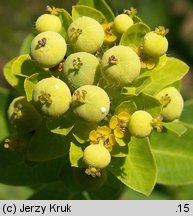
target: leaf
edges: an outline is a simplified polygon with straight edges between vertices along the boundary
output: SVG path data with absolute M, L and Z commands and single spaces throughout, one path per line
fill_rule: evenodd
M 103 0 L 79 0 L 78 3 L 78 5 L 84 5 L 95 8 L 100 11 L 104 14 L 108 22 L 110 22 L 114 21 L 114 19 L 115 17 L 113 12 L 106 2 Z
M 73 20 L 74 20 L 82 16 L 87 16 L 92 18 L 96 20 L 100 23 L 102 23 L 106 22 L 106 19 L 104 15 L 98 10 L 94 8 L 82 5 L 76 5 L 72 7 L 72 16 Z
M 73 135 L 77 142 L 80 142 L 78 143 L 83 144 L 89 141 L 89 133 L 93 130 L 97 130 L 95 129 L 99 126 L 95 123 L 93 123 L 87 122 L 83 120 L 78 119 L 73 130 Z
M 136 105 L 137 106 L 137 110 L 144 110 L 148 112 L 153 116 L 151 117 L 157 117 L 161 112 L 161 105 L 159 101 L 150 95 L 142 93 L 141 93 L 137 96 L 127 97 L 131 100 L 133 100 L 133 101 Z M 127 95 L 126 91 L 124 94 Z M 127 88 L 124 89 L 127 90 Z
M 131 115 L 137 110 L 137 106 L 136 106 L 135 102 L 134 102 L 130 100 L 126 101 L 124 101 L 117 106 L 115 110 L 115 113 L 118 114 L 121 112 L 126 112 L 130 114 Z
M 113 175 L 109 172 L 108 171 L 107 179 L 104 185 L 99 189 L 95 191 L 89 193 L 89 194 L 93 200 L 118 200 L 119 198 L 119 197 L 123 191 L 124 187 L 122 183 Z
M 158 177 L 157 182 L 162 184 L 169 185 L 178 185 L 193 184 L 193 174 L 192 170 L 193 164 L 193 147 L 192 143 L 193 137 L 193 128 L 188 128 L 187 132 L 180 137 L 177 136 L 171 133 L 164 133 L 160 134 L 156 133 L 152 133 L 150 140 L 153 154 L 155 158 L 158 170 Z
M 127 156 L 129 151 L 128 144 L 124 143 L 124 141 L 120 139 L 116 139 L 117 144 L 113 147 L 113 149 L 111 153 L 112 157 L 125 157 Z
M 144 88 L 143 92 L 153 95 L 157 93 L 162 89 L 167 86 L 172 84 L 173 83 L 182 79 L 187 72 L 188 72 L 189 68 L 185 63 L 177 59 L 168 57 L 166 64 L 162 67 L 159 67 L 143 73 L 140 77 L 147 76 L 151 76 L 151 77 L 153 81 L 148 85 Z
M 46 125 L 49 130 L 53 133 L 62 135 L 66 136 L 71 132 L 74 127 L 75 123 L 75 115 L 72 114 L 74 113 L 68 113 L 65 115 L 60 117 L 50 118 L 47 120 Z
M 4 66 L 3 71 L 4 76 L 8 83 L 14 88 L 22 95 L 25 95 L 23 84 L 25 79 L 24 77 L 20 77 L 16 75 L 15 76 L 12 72 L 12 65 L 16 58 L 14 58 L 11 60 Z
M 192 171 L 193 163 L 193 147 L 192 143 L 193 137 L 193 121 L 192 112 L 193 100 L 189 100 L 185 102 L 184 110 L 182 114 L 180 120 L 186 123 L 187 131 L 181 136 L 177 138 L 175 134 L 169 133 L 164 133 L 160 134 L 156 133 L 152 133 L 150 137 L 151 144 L 153 153 L 155 157 L 158 169 L 158 183 L 169 185 L 178 185 L 193 184 L 193 175 Z
M 70 198 L 70 194 L 69 192 L 60 181 L 55 181 L 57 182 L 50 183 L 46 185 L 45 185 L 38 190 L 27 199 L 29 200 L 68 200 Z
M 25 37 L 20 49 L 20 53 L 21 55 L 24 54 L 29 54 L 30 53 L 30 49 L 31 43 L 34 37 L 34 34 L 30 34 Z
M 24 77 L 28 77 L 35 73 L 41 73 L 46 72 L 46 70 L 42 68 L 34 61 L 31 58 L 28 54 L 24 54 L 26 55 L 21 55 L 15 59 L 13 63 L 12 64 L 12 73 L 16 75 Z
M 130 143 L 129 144 L 129 153 L 127 157 L 125 158 L 112 158 L 111 164 L 110 165 L 108 169 L 123 183 L 128 187 L 143 194 L 148 195 L 151 193 L 155 185 L 156 181 L 157 173 L 155 161 L 153 157 L 148 139 L 142 139 L 132 138 Z
M 193 99 L 185 101 L 185 105 L 181 116 L 180 119 L 181 121 L 191 125 L 193 126 L 193 117 L 192 113 L 193 107 Z
M 120 40 L 120 45 L 128 46 L 132 48 L 134 51 L 143 43 L 144 35 L 150 31 L 150 29 L 146 24 L 142 23 L 137 23 L 133 25 L 132 25 L 122 36 Z
M 68 43 L 69 40 L 68 37 L 67 31 L 70 25 L 73 21 L 71 16 L 66 10 L 62 8 L 62 9 L 59 10 L 59 15 L 58 17 L 60 18 L 62 25 L 61 35 L 65 38 L 66 42 Z
M 163 122 L 162 125 L 169 131 L 176 134 L 176 135 L 181 136 L 187 131 L 187 129 L 182 122 L 176 121 L 172 121 L 174 122 Z
M 28 101 L 32 101 L 32 93 L 35 86 L 39 81 L 45 78 L 47 78 L 51 76 L 51 73 L 45 72 L 47 73 L 36 73 L 29 77 L 25 79 L 24 84 L 24 86 L 26 97 Z
M 46 162 L 43 162 L 31 165 L 27 165 L 24 161 L 23 159 L 23 155 L 18 154 L 6 149 L 3 147 L 3 143 L 1 143 L 0 146 L 0 182 L 6 184 L 18 186 L 33 185 L 43 184 L 46 183 L 58 180 L 58 176 L 62 166 L 64 166 L 64 157 L 60 158 Z
M 0 88 L 0 99 L 1 103 L 0 110 L 0 141 L 2 140 L 9 135 L 10 132 L 9 129 L 7 117 L 7 110 L 11 97 L 11 95 L 9 91 L 8 90 L 1 87 Z
M 70 162 L 72 167 L 85 167 L 85 164 L 83 162 L 83 150 L 81 145 L 76 144 L 73 142 L 71 142 L 70 147 Z
M 50 132 L 44 124 L 42 124 L 41 128 L 35 132 L 28 146 L 27 151 L 27 159 L 33 161 L 38 161 L 36 162 L 43 161 L 52 160 L 59 157 L 64 156 L 62 155 L 68 154 L 69 150 L 70 141 L 70 137 L 60 135 Z

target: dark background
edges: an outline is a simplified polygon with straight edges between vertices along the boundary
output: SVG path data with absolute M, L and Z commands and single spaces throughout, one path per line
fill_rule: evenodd
M 171 30 L 167 36 L 169 42 L 169 47 L 168 56 L 174 56 L 186 62 L 190 67 L 190 71 L 183 80 L 182 87 L 182 93 L 185 100 L 193 97 L 193 16 L 193 0 L 115 0 L 106 0 L 109 5 L 113 8 L 115 14 L 120 14 L 123 10 L 133 6 L 137 8 L 139 17 L 141 17 L 144 21 L 154 29 L 156 26 L 163 25 Z M 25 36 L 33 30 L 35 21 L 36 21 L 37 17 L 44 13 L 47 5 L 53 5 L 57 7 L 63 7 L 69 11 L 71 10 L 71 6 L 76 3 L 76 0 L 6 0 L 0 0 L 0 85 L 8 88 L 9 87 L 2 75 L 2 69 L 5 63 L 12 58 L 18 55 L 20 47 Z M 174 187 L 166 188 L 162 187 L 155 190 L 150 199 L 178 199 L 179 197 L 182 199 L 193 199 L 192 187 L 187 186 L 178 188 Z M 25 199 L 31 192 L 31 190 L 27 188 L 18 188 L 0 185 L 0 199 Z M 130 198 L 137 199 L 144 199 L 145 197 L 129 190 L 120 198 L 128 199 L 128 193 Z M 165 192 L 160 195 L 160 191 L 165 191 Z

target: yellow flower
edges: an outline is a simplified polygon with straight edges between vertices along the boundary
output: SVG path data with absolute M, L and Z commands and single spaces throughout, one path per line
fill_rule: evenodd
M 102 26 L 104 30 L 105 34 L 105 38 L 104 42 L 107 44 L 111 44 L 115 43 L 116 39 L 117 41 L 117 37 L 113 32 L 113 22 L 109 23 L 106 23 L 102 24 Z
M 117 138 L 121 138 L 119 139 L 123 138 L 126 130 L 127 124 L 129 120 L 130 116 L 127 112 L 122 112 L 117 115 L 115 115 L 110 119 L 109 126 L 113 131 L 114 135 Z
M 98 130 L 92 130 L 89 134 L 89 139 L 91 142 L 91 144 L 98 144 L 102 141 L 105 147 L 110 151 L 112 151 L 112 149 L 116 142 L 114 135 L 111 133 L 112 131 L 109 127 L 105 126 L 101 126 L 100 128 L 100 126 L 96 129 Z

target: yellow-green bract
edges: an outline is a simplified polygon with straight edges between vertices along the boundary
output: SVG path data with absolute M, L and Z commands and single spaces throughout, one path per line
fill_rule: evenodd
M 68 35 L 72 44 L 74 47 L 76 51 L 81 51 L 85 52 L 94 53 L 101 47 L 104 41 L 104 31 L 100 23 L 90 17 L 82 16 L 74 21 L 69 27 L 68 30 Z
M 42 119 L 40 115 L 33 106 L 32 104 L 27 101 L 25 97 L 21 96 L 14 99 L 9 106 L 8 111 L 8 118 L 10 122 L 13 126 L 16 131 L 20 133 L 23 133 L 30 132 L 38 128 L 41 122 L 41 118 Z
M 76 114 L 85 120 L 89 122 L 99 122 L 105 118 L 109 111 L 110 107 L 110 101 L 108 96 L 106 92 L 101 88 L 97 86 L 93 85 L 86 85 L 77 89 L 74 93 L 72 97 L 73 102 L 76 104 L 74 111 Z
M 133 135 L 133 136 L 141 138 L 148 136 L 149 136 L 153 128 L 151 124 L 153 119 L 151 115 L 147 112 L 142 110 L 139 110 L 135 112 L 131 115 L 128 125 L 129 132 Z
M 102 169 L 108 166 L 111 160 L 111 156 L 108 150 L 103 146 L 99 144 L 93 144 L 86 147 L 86 149 L 84 151 L 83 159 L 85 163 L 89 166 L 96 168 Z
M 132 83 L 134 79 L 138 76 L 140 72 L 141 66 L 140 60 L 137 54 L 130 48 L 125 46 L 119 45 L 120 46 L 115 46 L 111 48 L 105 52 L 102 58 L 102 73 L 104 77 L 104 79 L 108 81 L 110 83 L 118 85 L 124 85 Z
M 60 33 L 59 32 L 61 31 L 62 25 L 60 20 L 57 16 L 50 14 L 44 14 L 40 16 L 36 21 L 35 25 L 36 29 L 39 33 L 47 31 L 52 31 Z
M 33 92 L 32 99 L 37 108 L 44 114 L 50 116 L 59 116 L 63 114 L 69 109 L 71 102 L 71 95 L 70 91 L 68 87 L 64 82 L 59 79 L 52 77 L 48 78 L 46 78 L 38 82 L 35 86 L 33 90 Z
M 32 40 L 31 47 L 31 54 L 32 58 L 38 62 L 42 67 L 49 68 L 53 67 L 60 63 L 63 59 L 66 53 L 67 48 L 65 40 L 59 33 L 51 31 L 47 31 L 39 34 Z

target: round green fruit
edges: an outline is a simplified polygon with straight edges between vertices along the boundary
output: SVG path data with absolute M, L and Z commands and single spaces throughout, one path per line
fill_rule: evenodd
M 184 104 L 184 103 L 183 99 L 181 95 L 177 89 L 173 87 L 167 87 L 160 91 L 156 96 L 157 99 L 160 100 L 161 104 L 163 105 L 162 112 L 163 120 L 166 121 L 172 121 L 179 118 L 183 110 Z
M 8 118 L 13 127 L 17 132 L 22 133 L 27 133 L 33 131 L 39 127 L 42 119 L 40 115 L 33 106 L 32 104 L 27 101 L 25 97 L 21 96 L 14 99 L 9 106 L 8 111 Z
M 77 89 L 74 93 L 72 97 L 73 103 L 74 101 L 75 107 L 74 112 L 79 116 L 85 120 L 89 122 L 99 122 L 105 118 L 109 111 L 110 107 L 110 101 L 108 96 L 106 92 L 101 88 L 97 86 L 93 85 L 86 85 Z
M 111 156 L 108 150 L 103 146 L 99 144 L 93 144 L 91 145 L 90 145 L 84 150 L 83 159 L 86 164 L 91 167 L 97 168 L 98 169 L 102 169 L 108 166 L 111 160 Z
M 39 33 L 47 31 L 52 31 L 60 33 L 59 32 L 61 31 L 62 25 L 60 20 L 59 17 L 56 16 L 51 14 L 44 14 L 40 16 L 36 21 L 35 25 L 36 29 Z
M 32 97 L 33 102 L 42 113 L 49 116 L 59 116 L 63 114 L 69 109 L 71 102 L 71 95 L 70 91 L 68 87 L 64 82 L 59 79 L 52 77 L 48 78 L 43 79 L 36 84 L 33 90 Z
M 65 40 L 59 33 L 51 31 L 47 31 L 39 34 L 32 40 L 31 47 L 31 53 L 32 59 L 33 59 L 39 63 L 42 67 L 46 68 L 50 68 L 55 66 L 60 63 L 63 59 L 66 53 L 67 48 Z
M 157 33 L 152 31 L 152 32 L 147 33 L 144 38 L 143 44 L 144 52 L 149 55 L 153 57 L 159 57 L 165 54 L 167 54 L 166 53 L 168 49 L 168 42 L 166 37 L 161 35 Z
M 79 52 L 77 53 L 72 54 L 65 60 L 64 64 L 63 71 L 69 85 L 76 89 L 84 85 L 95 85 L 97 82 L 99 78 L 100 70 L 100 65 L 98 59 L 93 55 L 89 53 L 83 52 Z
M 121 14 L 117 16 L 116 16 L 114 20 L 113 28 L 115 31 L 116 32 L 119 34 L 123 34 L 126 30 L 134 24 L 134 23 L 131 17 L 126 14 Z
M 94 53 L 102 46 L 104 39 L 104 31 L 100 23 L 90 17 L 82 16 L 74 21 L 69 27 L 68 30 L 68 35 L 70 39 L 70 41 L 76 51 L 81 51 L 85 52 Z
M 138 76 L 140 72 L 141 66 L 140 60 L 137 54 L 130 48 L 125 46 L 119 45 L 120 46 L 115 46 L 111 48 L 105 52 L 102 58 L 102 72 L 104 79 L 110 83 L 117 85 L 126 85 L 132 83 L 134 79 Z
M 135 112 L 131 115 L 128 125 L 128 128 L 131 135 L 136 137 L 141 138 L 148 136 L 149 136 L 153 128 L 151 123 L 152 123 L 153 118 L 152 117 L 148 112 L 141 110 L 139 110 Z

